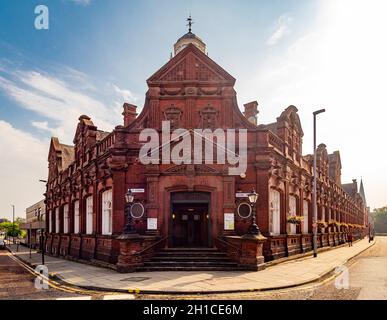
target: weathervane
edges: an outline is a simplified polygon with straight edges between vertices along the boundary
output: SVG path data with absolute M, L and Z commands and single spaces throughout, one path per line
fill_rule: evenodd
M 191 15 L 190 13 L 189 18 L 187 18 L 187 22 L 188 22 L 187 26 L 189 27 L 189 33 L 191 33 L 192 27 L 193 22 L 194 24 L 192 17 L 191 19 Z

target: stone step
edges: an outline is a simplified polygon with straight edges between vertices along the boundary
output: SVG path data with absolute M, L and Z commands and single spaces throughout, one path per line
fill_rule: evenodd
M 189 271 L 229 271 L 244 270 L 237 267 L 231 266 L 203 266 L 199 267 L 191 266 L 167 266 L 163 267 L 157 266 L 146 266 L 139 268 L 138 271 Z
M 226 253 L 222 252 L 218 252 L 214 251 L 215 252 L 199 251 L 191 251 L 193 252 L 187 251 L 180 251 L 176 252 L 164 251 L 160 251 L 156 253 L 155 256 L 161 256 L 170 257 L 177 256 L 175 257 L 182 256 L 189 256 L 193 257 L 208 256 L 227 256 Z
M 153 257 L 152 257 L 151 261 L 169 261 L 173 260 L 174 261 L 207 261 L 230 261 L 230 260 L 226 255 L 222 256 L 195 256 L 195 257 L 187 255 L 188 256 L 173 256 L 173 257 L 161 255 L 157 255 Z
M 146 262 L 143 264 L 146 266 L 177 266 L 181 267 L 190 266 L 196 267 L 209 266 L 215 266 L 213 267 L 222 266 L 237 266 L 237 263 L 232 261 L 223 261 L 219 262 L 211 261 L 154 261 L 150 260 L 152 261 Z

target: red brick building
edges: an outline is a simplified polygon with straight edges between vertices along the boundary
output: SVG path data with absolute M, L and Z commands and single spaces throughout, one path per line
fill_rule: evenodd
M 188 248 L 203 260 L 195 259 L 195 255 L 182 255 L 182 268 L 194 265 L 216 269 L 216 259 L 206 261 L 204 257 L 219 254 L 221 267 L 258 269 L 266 261 L 308 251 L 312 249 L 312 156 L 302 154 L 303 131 L 296 106 L 288 106 L 272 124 L 259 124 L 257 102 L 245 103 L 243 114 L 239 109 L 234 88 L 235 80 L 231 75 L 207 56 L 205 43 L 190 31 L 175 43 L 175 56 L 147 80 L 148 88 L 144 107 L 139 115 L 136 106 L 125 103 L 123 107 L 123 122 L 111 132 L 99 131 L 88 116 L 80 116 L 74 139 L 74 146 L 62 145 L 57 138 L 52 138 L 48 157 L 49 169 L 46 198 L 47 212 L 47 227 L 46 250 L 51 254 L 96 261 L 103 261 L 123 272 L 146 268 L 150 270 L 169 265 L 159 253 L 164 252 L 164 257 L 176 257 L 170 253 Z M 171 128 L 247 129 L 247 171 L 240 175 L 228 175 L 228 164 L 189 163 L 185 164 L 142 164 L 139 158 L 140 144 L 139 135 L 144 128 L 152 128 L 160 131 L 164 120 L 170 120 Z M 320 144 L 317 151 L 317 194 L 319 227 L 318 246 L 333 246 L 344 242 L 349 231 L 361 238 L 368 220 L 364 194 L 359 194 L 356 179 L 350 184 L 341 184 L 341 159 L 338 151 L 329 154 L 325 145 Z M 256 220 L 263 236 L 243 238 L 252 222 L 250 208 L 244 195 L 255 189 L 259 195 L 256 205 Z M 124 234 L 128 214 L 125 196 L 128 189 L 136 189 L 134 204 L 130 207 L 137 216 L 132 221 L 137 234 Z

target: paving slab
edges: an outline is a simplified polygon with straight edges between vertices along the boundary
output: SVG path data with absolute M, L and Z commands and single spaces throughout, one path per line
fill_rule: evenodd
M 50 273 L 69 285 L 80 287 L 91 287 L 102 290 L 115 290 L 125 292 L 136 290 L 142 293 L 214 293 L 277 289 L 297 286 L 316 281 L 334 271 L 336 267 L 341 266 L 374 244 L 378 238 L 370 243 L 365 239 L 355 242 L 351 248 L 343 246 L 322 252 L 315 258 L 311 256 L 284 262 L 270 266 L 260 271 L 185 271 L 168 271 L 140 272 L 120 274 L 113 270 L 89 265 L 56 257 L 46 256 L 45 261 Z M 33 266 L 39 265 L 41 260 L 41 254 L 33 251 L 30 258 L 28 248 L 20 246 L 18 253 L 14 244 L 9 247 L 14 254 L 27 263 Z

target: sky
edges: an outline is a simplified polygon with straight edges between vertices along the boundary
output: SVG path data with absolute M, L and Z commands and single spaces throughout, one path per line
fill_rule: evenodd
M 133 1 L 121 0 L 0 0 L 0 217 L 11 217 L 14 203 L 17 216 L 25 216 L 25 208 L 40 200 L 46 187 L 38 181 L 47 177 L 47 159 L 50 136 L 57 136 L 62 143 L 71 144 L 79 116 L 83 114 L 89 115 L 100 130 L 111 130 L 122 121 L 122 103 L 127 102 L 143 107 L 148 78 L 169 60 L 173 45 L 180 36 L 187 32 L 186 19 L 190 12 L 194 20 L 193 31 L 206 43 L 209 56 L 237 79 L 236 86 L 239 107 L 243 109 L 243 104 L 255 100 L 259 103 L 259 123 L 273 122 L 287 106 L 294 105 L 298 108 L 304 133 L 303 154 L 312 154 L 312 112 L 323 107 L 327 111 L 318 117 L 318 143 L 325 143 L 329 153 L 340 149 L 343 182 L 363 179 L 368 204 L 371 209 L 387 205 L 386 170 L 387 149 L 383 140 L 386 136 L 387 54 L 387 21 L 384 17 L 387 7 L 386 0 L 276 0 L 271 1 L 227 0 L 206 1 L 154 0 Z M 46 5 L 49 11 L 49 30 L 35 29 L 35 8 L 39 5 Z

